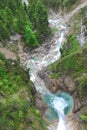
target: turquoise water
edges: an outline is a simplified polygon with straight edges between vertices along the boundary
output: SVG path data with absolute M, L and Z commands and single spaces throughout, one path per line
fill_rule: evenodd
M 58 115 L 57 114 L 53 109 L 49 108 L 48 107 L 48 111 L 46 113 L 46 118 L 50 121 L 54 121 L 58 119 Z
M 46 111 L 46 116 L 48 120 L 52 121 L 58 119 L 58 116 L 55 110 L 53 109 L 52 104 L 52 99 L 55 97 L 63 98 L 67 103 L 67 105 L 64 110 L 64 114 L 67 115 L 73 107 L 74 102 L 73 104 L 73 98 L 68 94 L 64 92 L 59 93 L 55 94 L 53 94 L 49 92 L 48 94 L 47 92 L 43 98 L 44 102 L 47 104 L 48 104 L 49 107 L 47 113 Z

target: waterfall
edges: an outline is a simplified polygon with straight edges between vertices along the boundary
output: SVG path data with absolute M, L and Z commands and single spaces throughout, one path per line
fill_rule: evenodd
M 66 125 L 66 114 L 68 114 L 72 108 L 73 106 L 73 98 L 68 94 L 64 92 L 59 93 L 55 94 L 53 94 L 49 92 L 47 92 L 44 96 L 44 97 L 43 101 L 48 104 L 48 106 L 52 109 L 50 113 L 50 111 L 47 112 L 47 116 L 50 121 L 52 121 L 52 119 L 51 118 L 55 118 L 53 120 L 54 121 L 55 119 L 59 119 L 59 121 L 56 129 L 54 130 L 67 130 Z M 52 117 L 50 115 L 50 117 L 49 119 L 49 114 L 52 114 Z
M 56 97 L 55 96 L 52 100 L 52 106 L 57 113 L 59 118 L 59 122 L 58 125 L 57 130 L 66 130 L 65 121 L 65 117 L 64 110 L 67 106 L 68 105 L 66 101 L 62 98 Z
M 57 130 L 66 130 L 65 122 L 61 119 L 59 121 Z

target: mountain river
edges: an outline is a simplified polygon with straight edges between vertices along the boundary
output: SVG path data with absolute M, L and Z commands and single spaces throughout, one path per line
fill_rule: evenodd
M 67 108 L 69 112 L 69 109 L 73 106 L 73 100 L 71 96 L 65 93 L 54 94 L 50 93 L 50 91 L 46 88 L 45 83 L 38 75 L 37 73 L 43 69 L 43 68 L 56 61 L 60 59 L 61 57 L 60 49 L 62 46 L 66 38 L 66 36 L 68 32 L 68 28 L 66 24 L 64 24 L 64 21 L 60 18 L 57 20 L 49 18 L 49 24 L 51 28 L 56 28 L 56 30 L 54 36 L 55 37 L 53 41 L 54 42 L 52 42 L 48 44 L 47 42 L 43 44 L 43 45 L 38 48 L 35 49 L 28 58 L 29 59 L 25 62 L 25 66 L 27 66 L 27 68 L 30 68 L 30 73 L 29 71 L 31 81 L 34 83 L 36 89 L 42 96 L 44 102 L 48 104 L 49 108 L 51 108 L 54 113 L 56 113 L 56 115 L 59 120 L 57 127 L 56 126 L 55 130 L 67 130 L 67 129 L 65 125 L 66 119 L 66 115 L 64 114 L 69 113 L 64 111 L 66 111 Z M 50 129 L 52 128 L 48 127 L 49 130 L 52 130 Z M 47 48 L 49 49 L 46 49 Z

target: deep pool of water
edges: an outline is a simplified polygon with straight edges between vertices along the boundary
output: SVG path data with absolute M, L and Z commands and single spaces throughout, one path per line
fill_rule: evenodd
M 61 99 L 62 97 L 64 100 L 67 104 L 67 105 L 64 109 L 64 114 L 66 115 L 72 110 L 74 103 L 73 102 L 73 98 L 68 94 L 64 92 L 56 93 L 58 94 L 53 94 L 49 92 L 50 93 L 46 93 L 43 98 L 44 102 L 47 104 L 48 104 L 49 107 L 46 113 L 46 116 L 49 121 L 54 121 L 58 119 L 58 115 L 56 111 L 55 110 L 52 105 L 52 100 L 55 98 L 53 97 L 57 97 Z M 62 101 L 62 103 L 63 103 L 63 102 Z

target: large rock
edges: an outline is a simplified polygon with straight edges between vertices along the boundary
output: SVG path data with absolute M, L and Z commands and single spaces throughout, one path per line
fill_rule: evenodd
M 40 94 L 37 92 L 35 96 L 35 104 L 36 108 L 40 110 L 41 116 L 45 116 L 44 115 L 48 107 L 47 104 L 44 103 Z
M 42 72 L 39 73 L 39 76 L 43 79 L 44 79 L 46 85 L 49 90 L 53 93 L 55 93 L 60 90 L 63 91 L 68 92 L 72 94 L 75 90 L 76 88 L 76 84 L 74 80 L 69 76 L 67 75 L 63 75 L 58 78 L 53 79 L 55 78 L 51 78 L 50 74 L 46 69 L 46 67 L 43 71 L 42 69 Z

